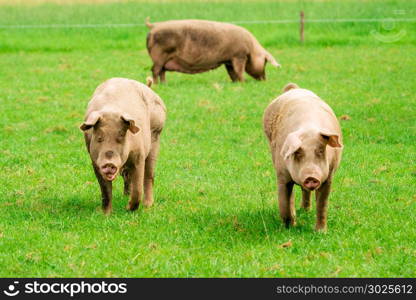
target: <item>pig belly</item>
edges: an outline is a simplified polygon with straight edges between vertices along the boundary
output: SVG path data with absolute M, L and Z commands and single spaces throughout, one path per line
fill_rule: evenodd
M 165 64 L 164 68 L 169 71 L 174 71 L 184 73 L 192 74 L 205 72 L 216 68 L 220 66 L 222 64 L 220 63 L 211 64 L 203 65 L 192 65 L 176 59 L 171 59 Z

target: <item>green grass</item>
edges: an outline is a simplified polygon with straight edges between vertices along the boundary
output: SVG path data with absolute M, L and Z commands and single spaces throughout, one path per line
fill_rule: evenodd
M 244 83 L 231 84 L 224 68 L 197 75 L 167 73 L 167 85 L 154 87 L 168 108 L 168 119 L 162 138 L 156 176 L 154 207 L 131 213 L 124 210 L 127 200 L 122 194 L 122 181 L 117 179 L 113 202 L 114 213 L 108 218 L 101 213 L 99 191 L 79 129 L 87 103 L 97 85 L 111 77 L 125 77 L 143 81 L 150 73 L 151 62 L 145 49 L 146 27 L 85 29 L 0 29 L 0 166 L 0 277 L 30 276 L 245 277 L 415 277 L 416 251 L 416 125 L 415 88 L 416 52 L 415 23 L 396 23 L 396 28 L 389 31 L 377 23 L 306 24 L 306 45 L 298 45 L 298 24 L 245 24 L 283 65 L 282 69 L 267 68 L 268 81 L 257 82 L 250 78 Z M 352 119 L 341 122 L 345 146 L 343 159 L 330 197 L 328 234 L 314 233 L 315 212 L 305 213 L 298 209 L 298 226 L 288 230 L 280 223 L 277 207 L 275 178 L 268 147 L 262 129 L 262 116 L 265 108 L 287 82 L 294 82 L 315 92 L 330 104 L 338 116 L 347 115 Z M 148 14 L 155 20 L 182 18 L 198 18 L 227 21 L 281 19 L 296 19 L 301 8 L 309 18 L 373 18 L 396 17 L 394 10 L 404 10 L 406 14 L 398 16 L 410 18 L 414 13 L 415 1 L 348 1 L 340 3 L 325 1 L 289 1 L 280 3 L 140 3 L 81 5 L 0 6 L 0 24 L 101 23 L 141 23 Z M 373 37 L 372 29 L 388 36 L 405 29 L 405 37 L 394 43 L 383 43 Z M 284 249 L 278 246 L 290 240 L 293 246 Z

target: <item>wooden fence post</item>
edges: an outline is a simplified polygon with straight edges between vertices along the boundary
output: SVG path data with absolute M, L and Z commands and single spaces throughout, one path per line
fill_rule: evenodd
M 304 13 L 302 10 L 300 13 L 300 41 L 302 45 L 304 42 Z

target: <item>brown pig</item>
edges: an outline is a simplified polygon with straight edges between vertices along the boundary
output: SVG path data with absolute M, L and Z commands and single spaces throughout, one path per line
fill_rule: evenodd
M 276 172 L 278 185 L 278 198 L 281 217 L 286 226 L 295 225 L 295 208 L 293 188 L 295 183 L 302 188 L 302 207 L 306 210 L 310 210 L 311 204 L 310 199 L 312 191 L 316 191 L 317 213 L 316 230 L 325 232 L 327 221 L 327 206 L 330 189 L 334 174 L 341 160 L 342 148 L 342 135 L 339 123 L 333 111 L 327 104 L 311 91 L 299 88 L 296 84 L 288 84 L 284 89 L 282 95 L 269 104 L 264 113 L 263 121 L 264 131 L 268 139 Z
M 152 68 L 153 80 L 156 84 L 160 76 L 161 83 L 165 81 L 165 71 L 173 71 L 191 74 L 205 72 L 225 64 L 226 69 L 232 81 L 244 81 L 243 75 L 244 71 L 256 79 L 265 80 L 265 66 L 267 61 L 276 67 L 280 66 L 270 53 L 266 51 L 249 31 L 239 26 L 227 23 L 199 20 L 175 20 L 150 24 L 147 18 L 146 24 L 150 29 L 147 39 L 147 49 L 154 64 Z
M 160 134 L 163 128 L 166 116 L 166 109 L 162 99 L 148 87 L 136 81 L 122 78 L 113 78 L 106 81 L 97 87 L 88 106 L 84 122 L 80 127 L 84 133 L 87 149 L 90 155 L 95 173 L 101 189 L 103 210 L 108 215 L 112 210 L 112 183 L 118 174 L 122 174 L 124 181 L 124 193 L 131 196 L 127 208 L 132 211 L 137 209 L 141 201 L 144 185 L 144 206 L 150 206 L 153 202 L 153 188 L 154 170 L 159 148 L 159 142 Z

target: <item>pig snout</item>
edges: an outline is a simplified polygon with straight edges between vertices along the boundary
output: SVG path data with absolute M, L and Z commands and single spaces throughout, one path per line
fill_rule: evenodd
M 313 177 L 309 177 L 305 179 L 303 183 L 303 186 L 309 190 L 313 191 L 313 190 L 317 189 L 320 185 L 320 181 L 317 179 Z
M 106 151 L 105 154 L 106 157 L 110 159 L 113 157 L 114 153 L 113 151 Z
M 114 180 L 117 174 L 118 169 L 117 168 L 114 164 L 110 163 L 107 163 L 101 167 L 101 172 L 105 178 L 106 179 L 110 181 Z

